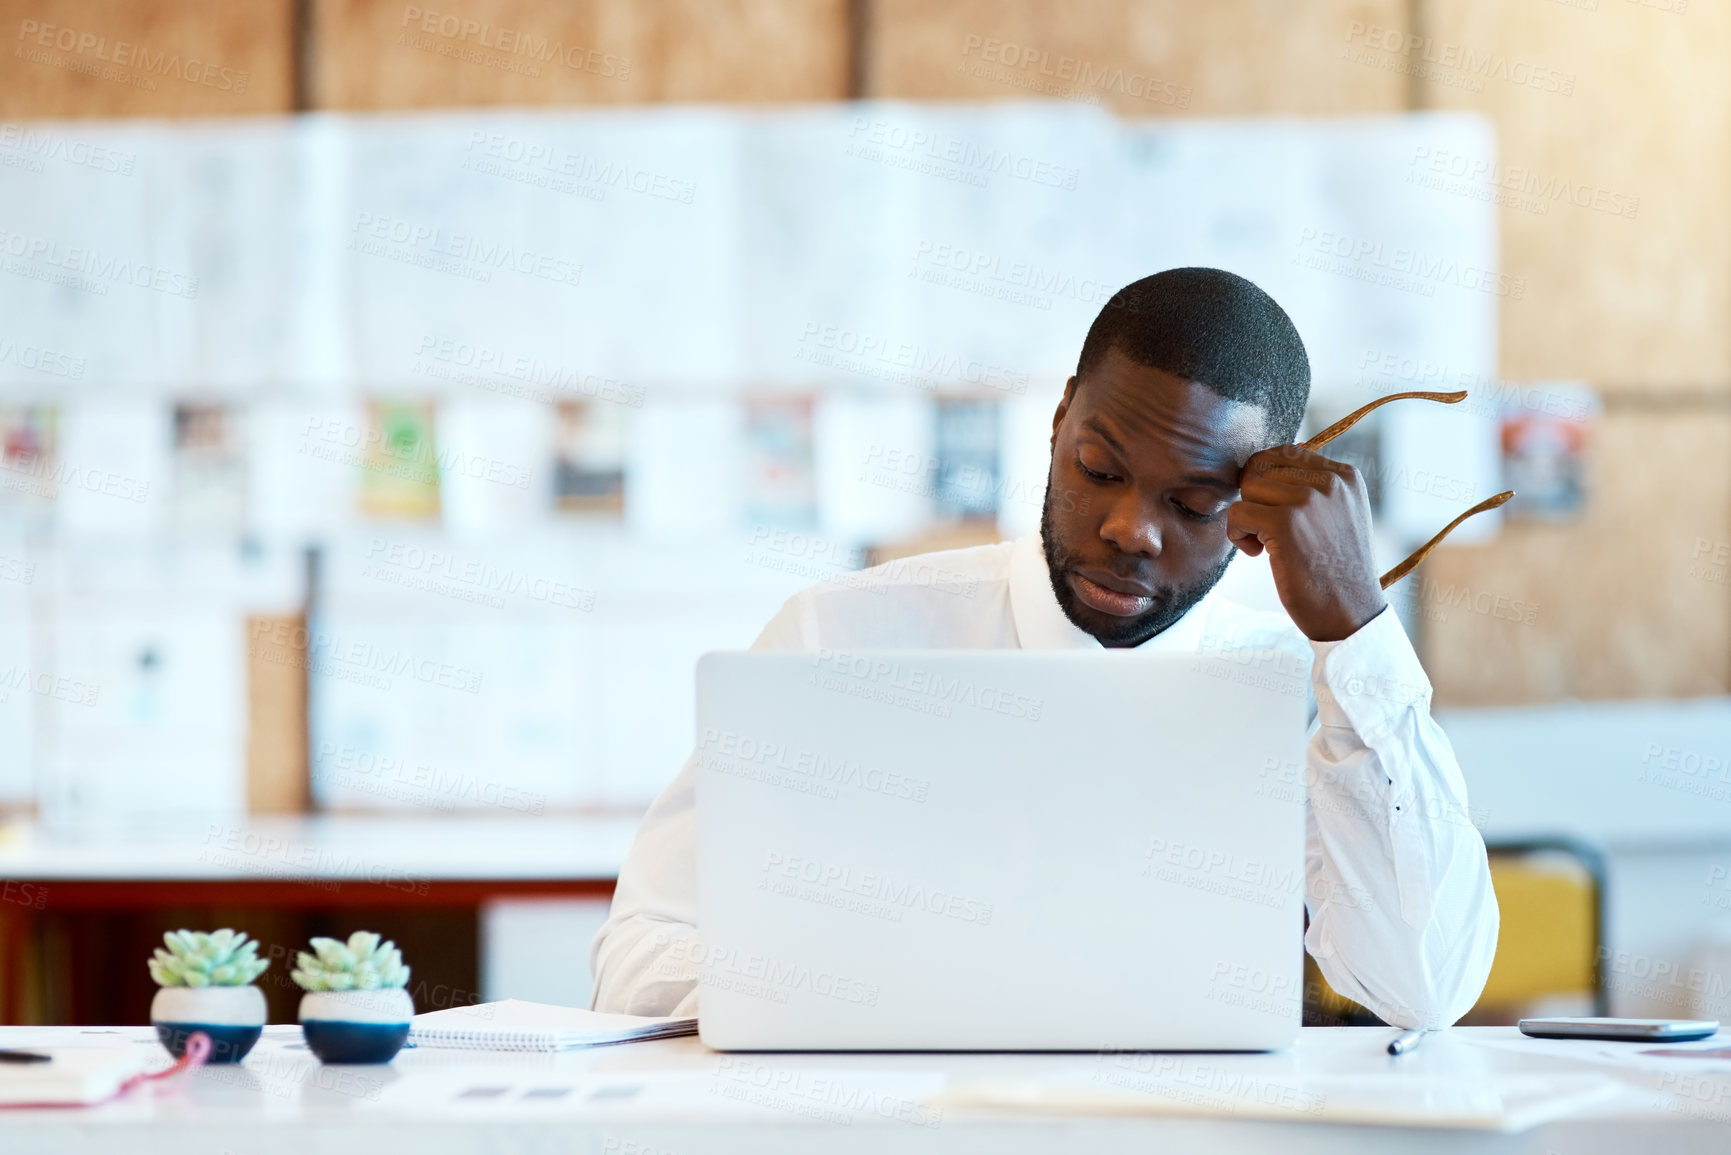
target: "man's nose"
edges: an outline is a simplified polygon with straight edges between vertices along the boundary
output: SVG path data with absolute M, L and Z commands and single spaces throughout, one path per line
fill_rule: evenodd
M 1162 530 L 1141 501 L 1127 493 L 1112 504 L 1100 529 L 1100 537 L 1111 544 L 1120 552 L 1131 555 L 1152 558 L 1160 554 L 1162 547 Z

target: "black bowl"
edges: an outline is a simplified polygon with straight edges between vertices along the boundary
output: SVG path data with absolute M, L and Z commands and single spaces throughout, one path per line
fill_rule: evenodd
M 306 1042 L 310 1050 L 324 1063 L 373 1064 L 390 1062 L 407 1041 L 410 1023 L 372 1023 L 329 1020 L 303 1020 L 301 1024 Z

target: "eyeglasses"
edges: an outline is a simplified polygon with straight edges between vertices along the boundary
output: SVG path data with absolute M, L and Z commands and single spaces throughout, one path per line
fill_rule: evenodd
M 1448 404 L 1457 404 L 1468 396 L 1465 390 L 1456 392 L 1436 392 L 1418 391 L 1397 393 L 1384 396 L 1360 408 L 1316 434 L 1302 444 L 1305 449 L 1316 451 L 1344 433 L 1372 411 L 1389 402 L 1404 399 L 1422 399 Z M 1381 588 L 1386 589 L 1406 576 L 1424 560 L 1426 556 L 1458 526 L 1474 515 L 1499 507 L 1515 496 L 1514 491 L 1504 491 L 1473 506 L 1458 516 L 1433 537 L 1380 578 Z

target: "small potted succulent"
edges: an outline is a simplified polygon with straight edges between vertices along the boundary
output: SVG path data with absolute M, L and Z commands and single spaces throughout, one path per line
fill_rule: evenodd
M 182 1057 L 191 1034 L 202 1030 L 213 1043 L 208 1063 L 236 1063 L 243 1059 L 260 1037 L 267 1016 L 263 994 L 251 983 L 269 967 L 269 960 L 256 958 L 257 943 L 244 934 L 227 928 L 208 933 L 184 930 L 165 932 L 166 950 L 159 948 L 148 962 L 150 974 L 160 986 L 151 1004 L 151 1020 L 163 1045 L 176 1059 Z
M 382 1063 L 390 1061 L 406 1042 L 414 1005 L 405 988 L 410 972 L 393 942 L 382 942 L 377 933 L 357 931 L 345 942 L 317 936 L 310 941 L 315 953 L 299 952 L 292 978 L 304 991 L 298 1013 L 308 1047 L 325 1063 Z

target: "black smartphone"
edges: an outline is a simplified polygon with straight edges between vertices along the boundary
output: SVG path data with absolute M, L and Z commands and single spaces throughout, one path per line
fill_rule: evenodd
M 1519 1021 L 1519 1028 L 1525 1035 L 1541 1038 L 1576 1038 L 1644 1042 L 1668 1042 L 1698 1040 L 1715 1034 L 1719 1027 L 1719 1021 L 1586 1017 L 1527 1018 Z

